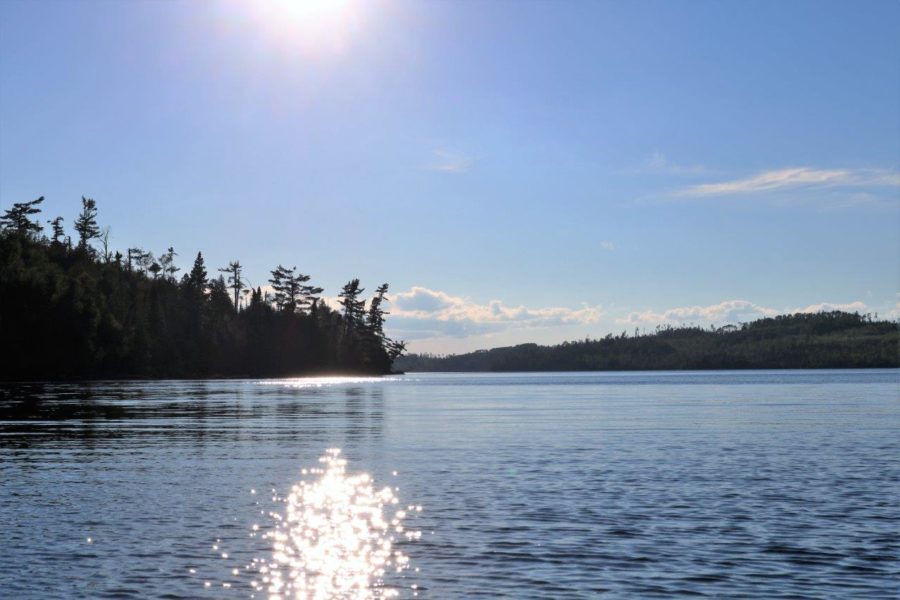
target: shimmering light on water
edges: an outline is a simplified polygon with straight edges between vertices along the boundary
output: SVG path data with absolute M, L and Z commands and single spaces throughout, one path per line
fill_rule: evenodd
M 342 378 L 279 381 L 273 386 L 245 380 L 0 385 L 0 548 L 8 550 L 0 564 L 0 599 L 43 600 L 50 598 L 145 598 L 264 599 L 270 594 L 260 568 L 274 563 L 274 538 L 264 537 L 289 517 L 286 499 L 299 478 L 315 486 L 324 473 L 298 473 L 301 466 L 329 467 L 316 461 L 326 447 L 341 447 L 347 477 L 369 472 L 373 495 L 388 484 L 404 504 L 382 504 L 382 520 L 390 523 L 397 509 L 407 509 L 406 525 L 423 531 L 422 541 L 410 543 L 402 532 L 382 530 L 412 561 L 407 571 L 385 566 L 382 587 L 397 590 L 400 599 L 526 598 L 533 600 L 605 598 L 896 599 L 900 570 L 900 370 L 659 373 L 423 374 L 366 382 Z M 292 581 L 288 564 L 275 563 L 285 583 Z M 359 597 L 379 600 L 377 588 L 361 590 Z M 428 510 L 414 514 L 407 503 L 422 503 Z
M 340 457 L 340 449 L 330 449 L 320 460 L 322 468 L 304 469 L 302 473 L 315 478 L 295 484 L 286 498 L 284 511 L 270 513 L 276 524 L 273 530 L 265 534 L 272 542 L 272 556 L 259 567 L 260 581 L 254 580 L 254 587 L 258 592 L 267 591 L 270 600 L 292 599 L 327 600 L 350 598 L 360 600 L 397 597 L 398 589 L 385 585 L 384 578 L 387 571 L 401 572 L 408 567 L 409 558 L 395 547 L 395 536 L 402 535 L 409 539 L 416 539 L 420 533 L 406 531 L 402 523 L 408 512 L 398 508 L 399 501 L 391 487 L 376 487 L 369 473 L 347 474 L 347 461 Z
M 346 384 L 357 384 L 380 383 L 388 381 L 402 381 L 401 377 L 361 377 L 339 376 L 322 376 L 318 377 L 305 377 L 282 379 L 261 380 L 260 384 L 281 386 L 298 389 L 309 388 L 318 388 Z

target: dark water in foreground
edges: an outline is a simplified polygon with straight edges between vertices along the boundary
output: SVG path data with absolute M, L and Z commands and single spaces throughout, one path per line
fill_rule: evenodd
M 330 446 L 342 448 L 349 472 L 370 472 L 377 485 L 391 485 L 402 506 L 423 505 L 406 518 L 406 526 L 423 534 L 417 541 L 396 540 L 412 567 L 387 579 L 404 597 L 435 598 L 552 598 L 717 596 L 767 598 L 897 598 L 900 579 L 900 371 L 790 372 L 627 374 L 415 374 L 392 379 L 303 382 L 217 381 L 6 386 L 0 401 L 0 598 L 227 598 L 266 597 L 249 583 L 260 576 L 251 559 L 271 557 L 271 542 L 257 535 L 271 526 L 272 488 L 284 495 Z

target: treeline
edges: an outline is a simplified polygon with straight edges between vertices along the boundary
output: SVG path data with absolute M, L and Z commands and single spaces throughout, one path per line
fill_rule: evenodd
M 583 371 L 606 370 L 662 370 L 848 368 L 900 367 L 900 325 L 894 322 L 874 319 L 870 316 L 836 311 L 811 314 L 801 313 L 762 319 L 739 326 L 730 325 L 716 329 L 705 329 L 693 326 L 660 328 L 653 334 L 609 336 L 602 339 L 567 342 L 553 346 L 529 344 L 485 350 L 459 355 L 441 356 L 414 354 L 403 357 L 396 362 L 397 368 L 408 371 Z
M 308 373 L 389 373 L 394 360 L 405 351 L 403 342 L 389 339 L 384 332 L 388 284 L 381 284 L 367 303 L 358 278 L 346 283 L 339 295 L 341 310 L 333 310 L 321 300 L 322 288 L 309 284 L 310 276 L 279 264 L 271 273 L 271 292 L 247 286 L 240 261 L 234 261 L 210 275 L 199 251 L 189 272 L 179 276 L 175 250 L 171 247 L 157 256 L 141 248 L 129 248 L 123 253 L 109 249 L 109 229 L 98 226 L 96 201 L 83 197 L 81 211 L 73 225 L 75 240 L 67 234 L 61 216 L 48 221 L 50 234 L 46 235 L 40 217 L 42 198 L 12 205 L 0 219 L 0 336 L 6 356 L 0 365 L 0 380 L 116 378 L 183 378 L 227 376 L 287 376 Z

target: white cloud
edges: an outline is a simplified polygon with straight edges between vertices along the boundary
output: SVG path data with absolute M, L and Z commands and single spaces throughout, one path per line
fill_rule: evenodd
M 848 303 L 827 303 L 827 302 L 815 304 L 802 308 L 797 308 L 788 312 L 797 313 L 811 313 L 837 311 L 850 312 L 858 312 L 863 314 L 870 309 L 863 301 L 855 301 Z
M 897 299 L 892 308 L 887 312 L 886 317 L 891 320 L 900 320 L 900 293 L 897 293 Z
M 444 150 L 435 150 L 433 153 L 433 161 L 429 164 L 428 169 L 434 171 L 448 173 L 463 173 L 470 170 L 474 162 L 471 158 L 464 155 Z
M 805 167 L 797 167 L 765 171 L 751 177 L 721 182 L 702 184 L 688 187 L 676 192 L 676 196 L 699 197 L 758 193 L 800 188 L 849 187 L 893 187 L 900 186 L 900 173 L 879 169 L 817 169 Z
M 615 242 L 613 242 L 609 240 L 602 240 L 600 243 L 601 250 L 602 249 L 606 251 L 614 251 L 616 247 L 614 243 Z
M 633 325 L 681 324 L 690 323 L 701 325 L 735 324 L 783 314 L 825 312 L 838 310 L 840 311 L 866 313 L 869 307 L 863 302 L 857 301 L 846 303 L 819 303 L 797 308 L 778 309 L 767 307 L 744 300 L 730 300 L 711 305 L 670 308 L 659 312 L 651 310 L 630 313 L 625 317 L 617 319 L 618 323 Z
M 691 323 L 730 323 L 745 322 L 778 314 L 776 310 L 764 307 L 745 300 L 728 300 L 713 305 L 670 308 L 660 312 L 650 310 L 629 313 L 625 318 L 616 319 L 618 323 L 637 325 L 672 324 Z
M 387 323 L 393 334 L 406 339 L 422 339 L 434 337 L 463 337 L 526 328 L 554 327 L 570 325 L 585 325 L 597 323 L 604 313 L 601 307 L 585 305 L 577 309 L 562 307 L 531 308 L 524 306 L 509 306 L 496 299 L 483 305 L 463 297 L 453 296 L 444 292 L 417 286 L 407 291 L 391 295 L 390 317 Z

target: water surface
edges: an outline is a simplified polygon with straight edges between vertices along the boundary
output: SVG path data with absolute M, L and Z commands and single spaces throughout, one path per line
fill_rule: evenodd
M 900 370 L 676 373 L 481 374 L 414 374 L 394 378 L 249 381 L 103 382 L 82 385 L 38 384 L 5 386 L 0 393 L 0 596 L 12 598 L 244 598 L 260 594 L 253 559 L 271 559 L 271 540 L 262 537 L 282 499 L 328 448 L 342 448 L 349 472 L 366 472 L 405 504 L 423 506 L 405 520 L 421 537 L 395 540 L 411 567 L 387 578 L 403 598 L 552 598 L 722 596 L 762 598 L 895 598 L 900 580 Z

